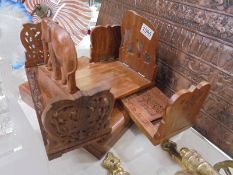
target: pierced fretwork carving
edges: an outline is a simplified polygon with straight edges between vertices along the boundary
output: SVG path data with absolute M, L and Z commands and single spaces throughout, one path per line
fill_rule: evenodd
M 75 147 L 81 146 L 97 139 L 101 139 L 103 135 L 104 136 L 110 134 L 111 130 L 109 124 L 109 117 L 113 107 L 114 102 L 114 98 L 110 91 L 105 89 L 97 89 L 85 93 L 80 91 L 75 94 L 70 98 L 66 97 L 59 97 L 51 101 L 45 109 L 42 115 L 43 126 L 47 134 L 48 143 L 47 148 L 47 152 L 49 156 L 52 156 L 53 154 L 60 153 L 65 150 Z
M 25 65 L 26 67 L 30 67 L 42 64 L 44 63 L 44 54 L 43 46 L 41 38 L 41 30 L 40 23 L 36 24 L 35 24 L 28 23 L 23 25 L 23 28 L 20 35 L 21 41 L 25 49 L 26 61 Z M 49 53 L 44 53 L 46 54 L 48 54 Z

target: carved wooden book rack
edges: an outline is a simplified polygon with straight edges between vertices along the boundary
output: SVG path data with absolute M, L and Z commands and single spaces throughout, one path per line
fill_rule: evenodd
M 155 146 L 160 143 L 164 140 L 169 138 L 192 126 L 196 120 L 199 112 L 205 100 L 208 95 L 210 88 L 210 84 L 206 82 L 200 82 L 196 87 L 192 86 L 187 90 L 184 89 L 177 92 L 169 99 L 156 87 L 137 94 L 135 94 L 122 100 L 125 107 L 129 113 L 130 116 L 135 123 L 143 132 Z
M 121 26 L 99 26 L 94 29 L 91 36 L 91 61 L 93 63 L 81 69 L 78 65 L 77 56 L 73 41 L 68 33 L 54 22 L 47 18 L 43 19 L 41 24 L 25 24 L 21 34 L 21 39 L 26 51 L 26 70 L 32 97 L 37 114 L 47 153 L 50 159 L 54 158 L 72 149 L 82 146 L 87 150 L 98 158 L 101 158 L 121 136 L 131 124 L 129 116 L 151 141 L 155 145 L 189 127 L 195 122 L 199 111 L 210 89 L 210 85 L 204 82 L 187 90 L 181 90 L 169 99 L 157 88 L 153 86 L 157 70 L 156 59 L 156 48 L 158 44 L 158 38 L 155 28 L 149 21 L 132 11 L 127 11 L 124 16 Z M 23 96 L 28 93 L 27 84 L 23 84 L 21 93 Z M 28 97 L 23 99 L 26 101 L 30 101 Z
M 32 96 L 49 158 L 54 158 L 69 150 L 82 146 L 98 158 L 101 158 L 118 139 L 130 125 L 129 116 L 145 134 L 150 140 L 155 145 L 168 138 L 180 132 L 193 124 L 204 101 L 208 94 L 210 87 L 209 83 L 203 82 L 198 85 L 187 90 L 178 91 L 170 100 L 157 88 L 153 86 L 157 70 L 156 60 L 155 56 L 158 39 L 154 26 L 149 21 L 132 11 L 127 11 L 123 19 L 121 27 L 117 26 L 99 26 L 94 29 L 91 38 L 92 46 L 91 50 L 92 56 L 91 60 L 93 63 L 82 69 L 78 68 L 77 56 L 74 45 L 68 33 L 51 20 L 47 19 L 42 20 L 41 29 L 39 24 L 35 25 L 27 24 L 21 34 L 21 39 L 25 46 L 27 59 L 26 68 L 28 78 Z M 106 62 L 110 58 L 111 62 Z M 88 90 L 88 94 L 83 92 Z

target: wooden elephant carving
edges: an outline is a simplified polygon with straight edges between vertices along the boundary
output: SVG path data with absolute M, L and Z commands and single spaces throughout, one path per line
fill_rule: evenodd
M 56 80 L 61 80 L 61 81 L 63 85 L 67 84 L 70 93 L 74 93 L 78 90 L 75 83 L 75 73 L 78 65 L 76 49 L 75 50 L 75 45 L 70 35 L 65 29 L 61 27 L 55 22 L 48 18 L 44 18 L 41 22 L 41 32 L 42 30 L 41 40 L 45 43 L 42 45 L 46 46 L 46 44 L 48 44 L 49 54 L 49 59 L 45 58 L 45 62 L 48 66 L 50 71 L 52 68 L 53 78 Z M 46 49 L 46 47 L 44 47 L 44 52 Z

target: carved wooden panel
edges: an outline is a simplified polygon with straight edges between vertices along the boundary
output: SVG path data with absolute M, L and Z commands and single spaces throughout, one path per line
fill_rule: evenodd
M 132 11 L 127 11 L 124 15 L 121 27 L 121 35 L 122 37 L 120 51 L 119 60 L 127 65 L 131 68 L 145 77 L 150 80 L 153 81 L 155 78 L 157 68 L 156 61 L 156 49 L 158 44 L 158 40 L 157 33 L 153 25 L 146 19 Z
M 202 117 L 197 122 L 195 128 L 199 131 L 211 141 L 222 149 L 231 156 L 233 156 L 233 149 L 232 145 L 233 141 L 233 60 L 233 12 L 232 10 L 233 4 L 231 0 L 217 1 L 213 0 L 138 0 L 103 0 L 100 13 L 98 20 L 98 25 L 115 24 L 120 24 L 125 11 L 130 9 L 136 11 L 140 14 L 148 19 L 154 24 L 159 36 L 159 46 L 157 56 L 157 63 L 159 68 L 157 79 L 157 85 L 165 92 L 169 95 L 182 88 L 187 88 L 192 84 L 196 84 L 203 80 L 210 82 L 212 87 L 210 94 L 201 113 Z
M 48 155 L 51 156 L 58 153 L 60 154 L 65 150 L 80 146 L 89 142 L 100 138 L 111 132 L 109 120 L 113 108 L 114 102 L 114 98 L 110 91 L 102 88 L 98 88 L 88 92 L 82 92 L 80 91 L 69 98 L 68 96 L 62 96 L 52 99 L 48 104 L 43 112 L 42 116 L 42 120 L 43 126 L 46 132 L 47 138 L 47 143 L 48 143 L 46 147 Z
M 120 26 L 98 26 L 94 28 L 91 34 L 91 62 L 96 62 L 114 60 L 118 58 L 119 58 L 119 49 L 121 41 L 121 30 Z
M 26 67 L 30 67 L 45 63 L 44 62 L 44 55 L 43 46 L 41 38 L 41 30 L 40 23 L 36 24 L 35 24 L 28 23 L 23 25 L 23 28 L 20 34 L 21 41 L 25 49 L 26 62 L 25 65 Z
M 30 89 L 33 102 L 34 106 L 37 116 L 38 122 L 40 126 L 41 131 L 44 143 L 46 146 L 47 142 L 45 132 L 43 128 L 42 122 L 41 120 L 41 116 L 44 109 L 45 105 L 43 101 L 43 97 L 40 89 L 38 85 L 38 79 L 37 81 L 38 75 L 38 68 L 36 67 L 28 67 L 30 68 L 25 68 L 26 73 Z

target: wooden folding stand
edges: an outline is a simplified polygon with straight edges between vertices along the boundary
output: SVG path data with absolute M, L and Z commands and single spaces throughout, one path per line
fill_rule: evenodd
M 111 134 L 109 138 L 102 134 L 102 138 L 95 142 L 88 142 L 80 144 L 80 142 L 74 139 L 71 145 L 61 144 L 62 139 L 57 136 L 58 130 L 61 137 L 65 135 L 62 129 L 57 129 L 60 123 L 56 121 L 56 126 L 47 123 L 52 121 L 50 116 L 55 116 L 67 121 L 69 117 L 60 116 L 61 114 L 69 116 L 69 113 L 63 111 L 67 109 L 66 103 L 61 101 L 81 101 L 76 93 L 70 94 L 68 85 L 63 85 L 60 80 L 55 80 L 53 71 L 48 70 L 48 66 L 44 62 L 44 58 L 48 56 L 48 50 L 50 55 L 50 59 L 56 59 L 56 53 L 51 53 L 51 47 L 45 47 L 45 44 L 52 45 L 51 41 L 42 42 L 40 38 L 41 31 L 40 24 L 35 25 L 29 24 L 25 25 L 21 35 L 21 39 L 26 51 L 26 55 L 34 55 L 32 56 L 27 56 L 26 69 L 32 97 L 37 114 L 48 155 L 50 159 L 58 156 L 65 152 L 84 144 L 85 148 L 94 155 L 99 158 L 103 156 L 127 129 L 131 123 L 127 114 L 121 102 L 122 98 L 149 87 L 153 86 L 153 82 L 156 73 L 155 52 L 158 40 L 156 34 L 149 40 L 140 34 L 141 27 L 144 23 L 154 31 L 154 27 L 145 19 L 133 12 L 129 11 L 125 16 L 123 22 L 120 33 L 119 31 L 120 27 L 114 26 L 98 27 L 93 31 L 92 40 L 92 63 L 81 69 L 77 68 L 76 73 L 76 78 L 75 82 L 76 86 L 81 92 L 86 91 L 96 91 L 104 88 L 109 87 L 111 93 L 114 97 L 114 107 L 111 113 L 110 122 Z M 28 86 L 25 82 L 20 88 L 22 99 L 29 99 L 28 95 Z M 94 36 L 95 32 L 99 30 L 102 36 L 100 40 Z M 108 61 L 108 58 L 117 57 L 120 52 L 119 61 Z M 73 131 L 75 126 L 71 125 L 70 131 Z M 105 51 L 104 47 L 108 47 L 110 50 Z M 100 136 L 100 132 L 96 130 L 96 134 Z M 94 56 L 98 53 L 99 60 Z M 48 106 L 53 109 L 47 110 Z M 33 43 L 28 43 L 29 39 Z M 104 61 L 99 59 L 104 57 Z M 93 121 L 95 126 L 97 121 Z M 30 45 L 34 47 L 25 47 Z M 120 38 L 124 38 L 121 42 Z M 112 48 L 109 44 L 113 44 Z M 107 29 L 111 32 L 106 32 Z M 96 46 L 103 46 L 101 48 Z
M 52 36 L 56 37 L 64 31 L 54 24 L 49 20 L 44 19 L 40 29 L 40 24 L 25 24 L 21 34 L 21 39 L 26 51 L 26 70 L 29 86 L 25 82 L 20 88 L 22 97 L 26 102 L 30 102 L 30 95 L 32 96 L 34 109 L 35 108 L 48 155 L 50 159 L 60 156 L 63 153 L 78 147 L 82 146 L 99 159 L 106 153 L 128 128 L 131 124 L 130 117 L 150 140 L 155 145 L 191 126 L 195 122 L 198 113 L 203 103 L 209 92 L 210 86 L 207 82 L 202 82 L 195 88 L 178 92 L 169 100 L 158 88 L 153 87 L 157 71 L 156 58 L 156 50 L 158 43 L 158 37 L 154 27 L 149 21 L 132 11 L 127 11 L 124 16 L 121 26 L 97 26 L 93 31 L 91 37 L 91 63 L 86 63 L 82 67 L 79 58 L 74 72 L 71 68 L 77 62 L 72 58 L 67 58 L 63 65 L 61 61 L 66 54 L 61 56 L 66 49 L 73 49 L 72 43 L 59 46 L 59 52 L 56 53 L 56 46 L 58 42 L 54 43 L 50 40 L 46 40 L 45 34 L 42 38 L 41 33 L 46 32 L 44 22 L 49 22 L 53 29 L 59 28 L 60 32 Z M 67 79 L 65 82 L 64 67 L 68 63 L 71 72 L 68 73 Z M 66 60 L 72 59 L 72 64 Z M 75 56 L 74 48 L 71 53 Z M 64 40 L 71 40 L 68 36 Z M 59 37 L 61 38 L 67 35 L 65 34 Z M 49 61 L 43 62 L 49 57 Z M 52 71 L 49 69 L 52 63 Z M 152 122 L 158 122 L 154 126 Z M 30 85 L 30 91 L 27 89 Z M 71 47 L 65 48 L 70 45 Z

